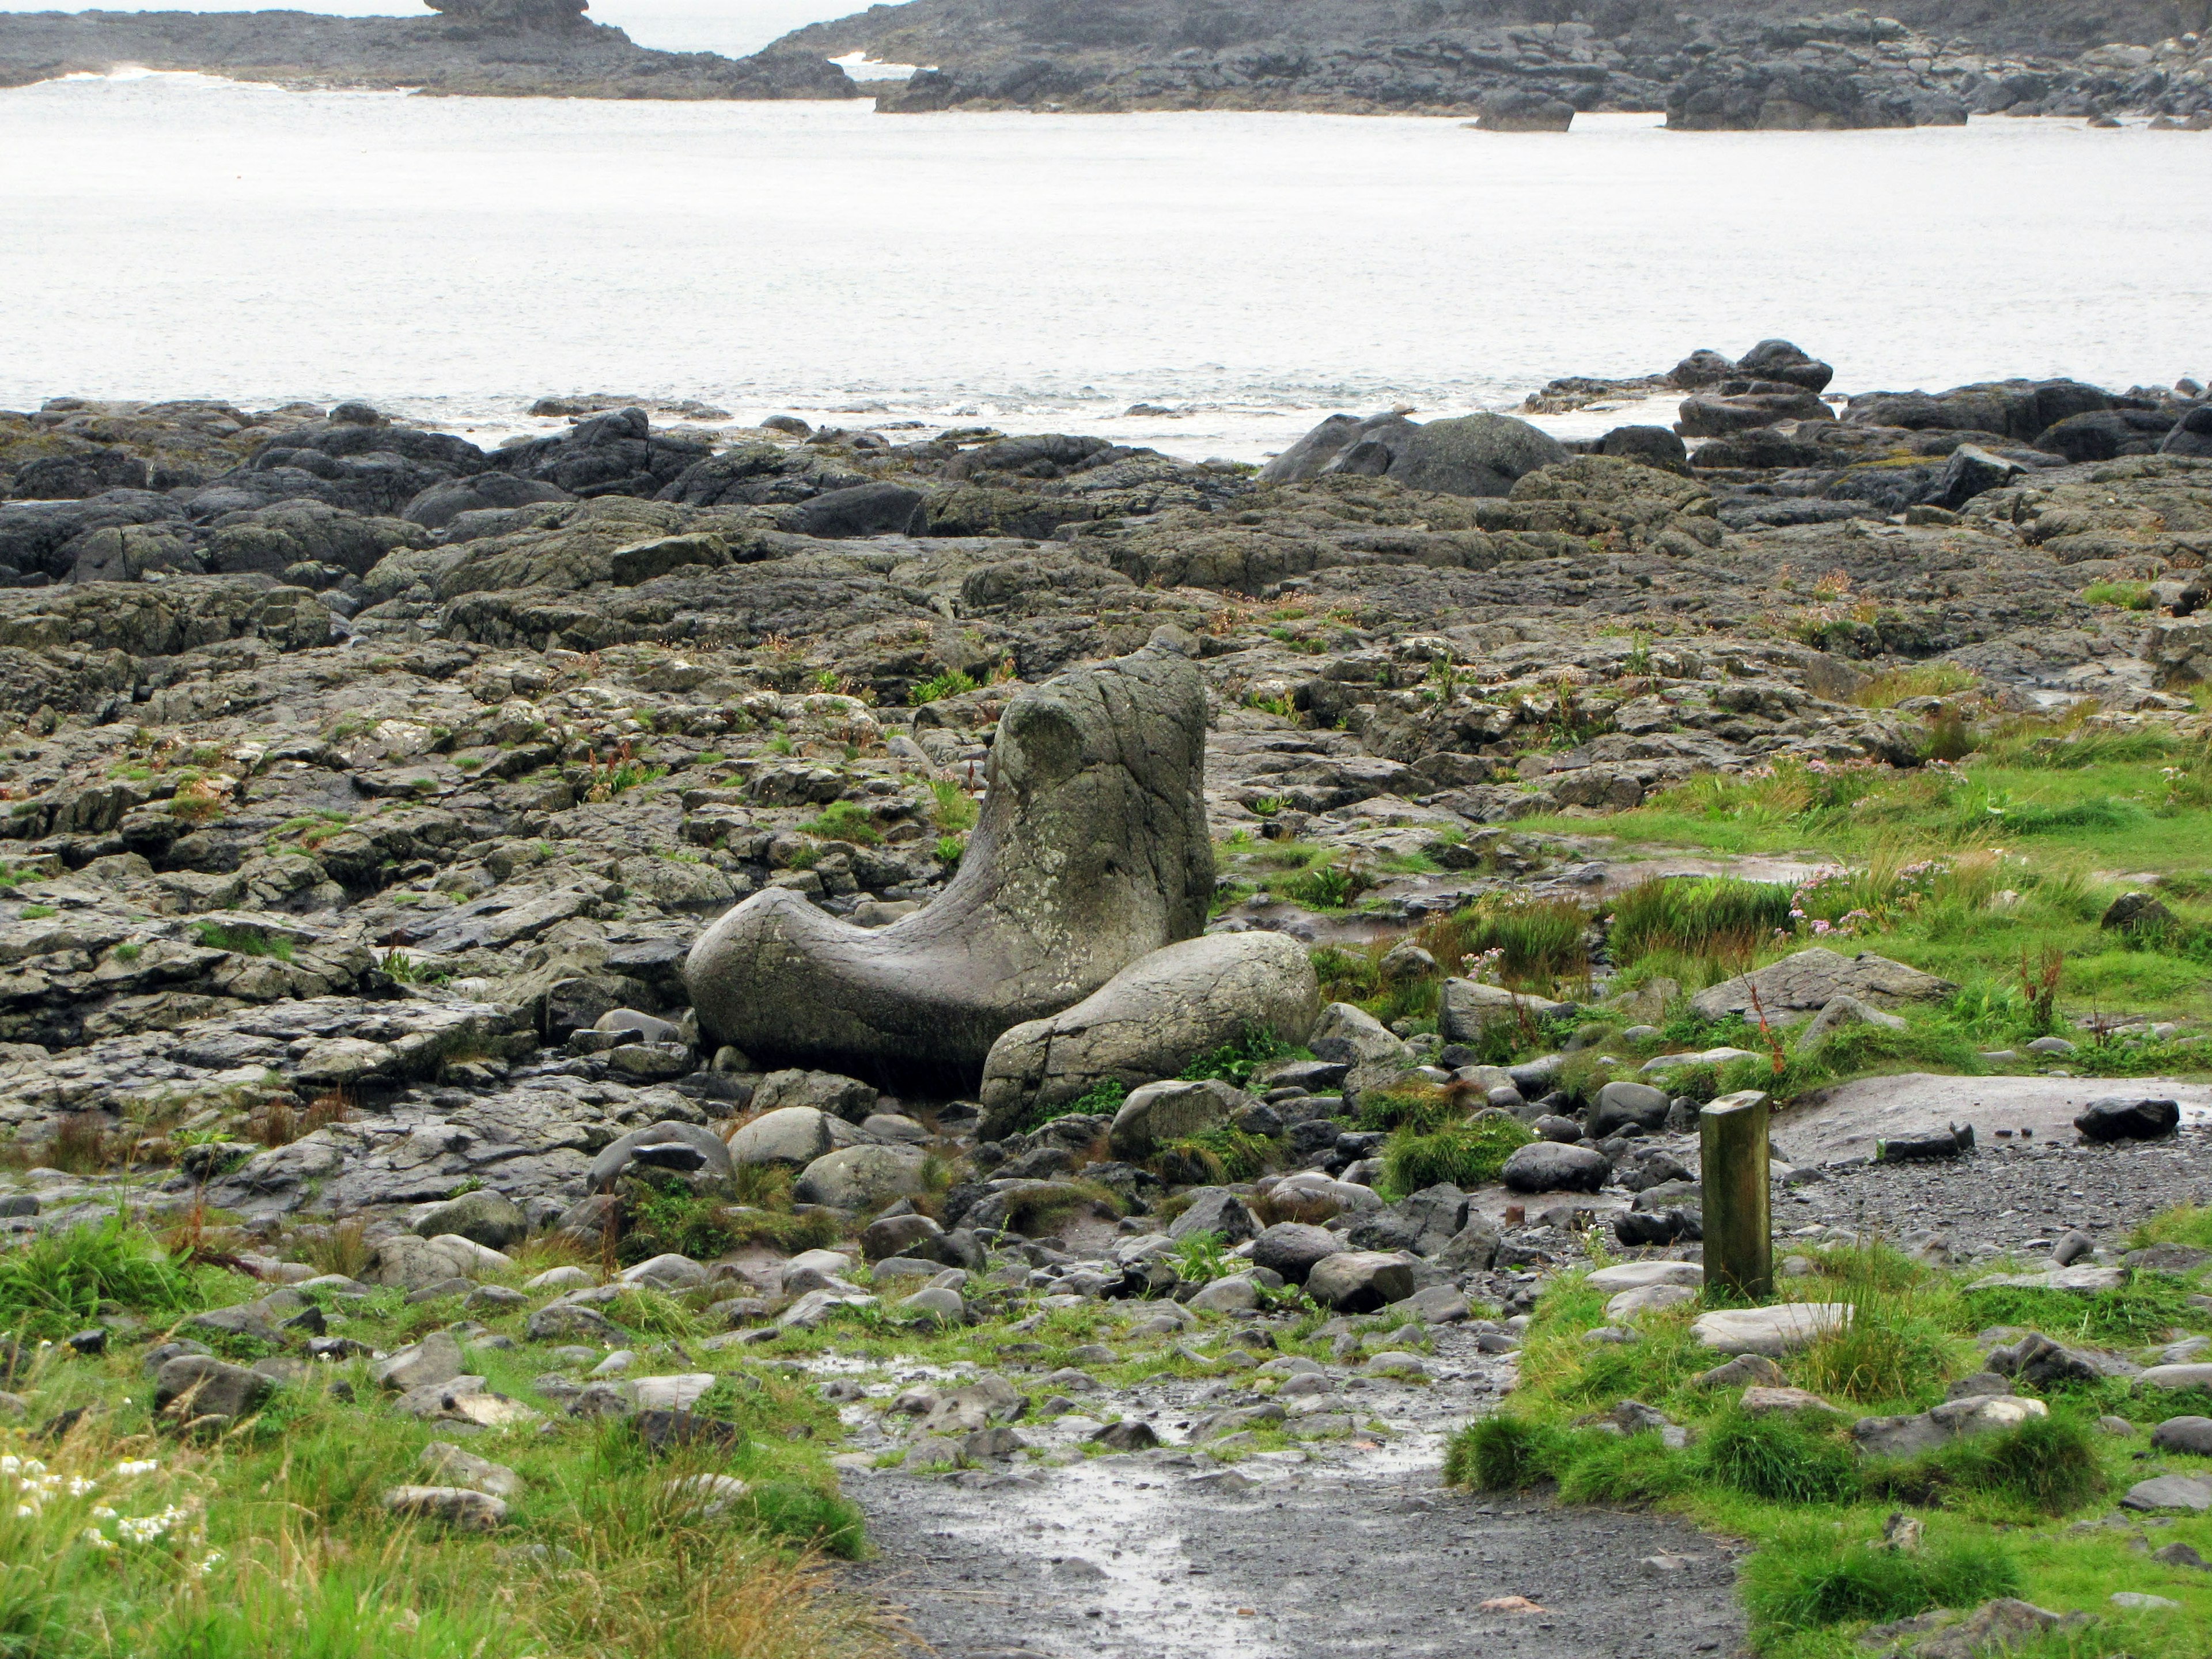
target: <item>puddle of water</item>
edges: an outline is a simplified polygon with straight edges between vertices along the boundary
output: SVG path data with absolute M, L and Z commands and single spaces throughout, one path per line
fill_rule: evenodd
M 1279 1650 L 1258 1617 L 1242 1614 L 1207 1573 L 1195 1572 L 1185 1544 L 1185 1527 L 1218 1522 L 1211 1510 L 1184 1512 L 1171 1498 L 1192 1471 L 1146 1459 L 1115 1459 L 1066 1467 L 1033 1489 L 1020 1482 L 992 1486 L 987 1513 L 948 1505 L 938 1528 L 962 1540 L 1030 1553 L 1040 1595 L 1095 1609 L 1100 1651 L 1123 1633 L 1158 1653 L 1164 1632 L 1173 1631 L 1177 1659 L 1272 1659 Z

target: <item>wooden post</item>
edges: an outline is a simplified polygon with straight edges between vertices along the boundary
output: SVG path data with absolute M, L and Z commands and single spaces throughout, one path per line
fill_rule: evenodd
M 1769 1144 L 1769 1109 L 1765 1093 L 1745 1090 L 1714 1099 L 1699 1114 L 1705 1270 L 1706 1291 L 1753 1303 L 1766 1303 L 1773 1295 Z

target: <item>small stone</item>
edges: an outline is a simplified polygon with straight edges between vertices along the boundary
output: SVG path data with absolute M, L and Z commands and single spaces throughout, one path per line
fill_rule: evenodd
M 2122 1591 L 2113 1593 L 2107 1598 L 2111 1604 L 2124 1608 L 2142 1610 L 2179 1610 L 2183 1603 L 2157 1595 L 2138 1592 Z

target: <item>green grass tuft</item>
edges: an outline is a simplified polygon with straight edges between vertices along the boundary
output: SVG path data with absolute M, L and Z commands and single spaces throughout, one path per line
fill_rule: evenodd
M 1711 1422 L 1697 1453 L 1702 1474 L 1719 1483 L 1759 1498 L 1796 1504 L 1847 1503 L 1859 1493 L 1860 1471 L 1856 1452 L 1839 1433 L 1839 1420 L 1814 1412 L 1751 1415 L 1732 1407 Z
M 1832 1525 L 1808 1521 L 1792 1525 L 1744 1566 L 1741 1595 L 1756 1629 L 1765 1635 L 1788 1634 L 1850 1621 L 1886 1621 L 1908 1618 L 1939 1607 L 1968 1609 L 1995 1597 L 2016 1595 L 2021 1587 L 2021 1570 L 2010 1552 L 1993 1541 L 1960 1539 L 1932 1541 L 1918 1552 L 1895 1551 L 1867 1539 L 1840 1545 Z
M 1615 963 L 1626 967 L 1655 951 L 1666 950 L 1692 955 L 1751 955 L 1778 930 L 1791 928 L 1792 889 L 1784 884 L 1716 878 L 1675 877 L 1643 882 L 1622 893 L 1614 903 L 1609 944 Z
M 1554 1476 L 1555 1469 L 1565 1459 L 1570 1437 L 1561 1429 L 1501 1412 L 1476 1419 L 1454 1434 L 1445 1449 L 1444 1475 L 1448 1482 L 1486 1491 L 1523 1491 Z
M 20 1249 L 0 1253 L 0 1332 L 24 1340 L 59 1340 L 97 1322 L 102 1302 L 118 1303 L 131 1311 L 171 1319 L 205 1308 L 209 1301 L 195 1274 L 181 1266 L 143 1231 L 126 1225 L 119 1214 L 105 1224 L 41 1234 Z
M 1475 1121 L 1425 1130 L 1410 1124 L 1398 1129 L 1383 1148 L 1385 1176 L 1390 1186 L 1400 1194 L 1410 1194 L 1445 1182 L 1467 1190 L 1495 1179 L 1511 1152 L 1535 1139 L 1534 1133 L 1508 1115 L 1488 1114 Z

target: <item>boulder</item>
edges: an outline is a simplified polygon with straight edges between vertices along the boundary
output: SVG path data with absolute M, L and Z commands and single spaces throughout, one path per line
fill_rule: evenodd
M 927 1156 L 917 1149 L 905 1146 L 857 1146 L 825 1154 L 807 1165 L 794 1184 L 792 1193 L 799 1200 L 845 1210 L 866 1209 L 923 1191 L 922 1172 Z
M 1628 1081 L 1614 1081 L 1601 1086 L 1589 1113 L 1586 1131 L 1593 1139 L 1600 1139 L 1632 1123 L 1649 1132 L 1663 1128 L 1672 1101 L 1666 1091 L 1650 1085 Z
M 462 1531 L 494 1531 L 506 1522 L 508 1506 L 498 1497 L 465 1486 L 403 1486 L 388 1490 L 383 1496 L 383 1507 L 393 1515 L 407 1518 L 434 1520 Z
M 2119 1501 L 2123 1509 L 2137 1511 L 2183 1510 L 2201 1514 L 2212 1510 L 2212 1480 L 2186 1475 L 2169 1474 L 2139 1482 L 2130 1488 Z
M 425 1239 L 443 1235 L 456 1235 L 495 1250 L 503 1250 L 528 1238 L 531 1224 L 520 1207 L 498 1193 L 481 1189 L 442 1204 L 416 1222 L 414 1231 Z
M 793 1106 L 768 1111 L 749 1121 L 731 1137 L 726 1149 L 733 1164 L 782 1164 L 801 1169 L 830 1151 L 835 1141 L 827 1115 L 816 1108 Z
M 1468 1196 L 1456 1187 L 1444 1182 L 1419 1191 L 1392 1206 L 1362 1216 L 1346 1232 L 1346 1243 L 1355 1249 L 1407 1253 L 1426 1258 L 1440 1253 L 1467 1225 L 1469 1214 Z
M 1905 1457 L 1917 1455 L 1957 1439 L 2015 1427 L 2030 1418 L 2047 1416 L 2047 1408 L 2041 1401 L 2002 1395 L 1972 1396 L 1948 1401 L 1924 1413 L 1905 1416 L 1860 1418 L 1852 1426 L 1853 1439 L 1859 1451 L 1874 1456 Z
M 1715 437 L 1766 427 L 1785 421 L 1833 420 L 1833 414 L 1814 393 L 1783 385 L 1755 381 L 1748 382 L 1724 382 L 1719 390 L 1693 393 L 1680 403 L 1675 432 L 1685 437 Z
M 985 1060 L 980 1099 L 985 1113 L 982 1137 L 994 1139 L 1019 1128 L 1033 1111 L 1066 1104 L 1110 1080 L 1131 1088 L 1181 1072 L 1194 1058 L 1261 1031 L 1291 1045 L 1304 1043 L 1320 1012 L 1316 976 L 1306 948 L 1282 933 L 1255 932 L 1201 936 L 1152 951 L 1121 970 L 1090 997 L 1056 1015 L 1013 1026 L 996 1041 Z
M 398 514 L 403 520 L 433 530 L 444 529 L 463 513 L 519 507 L 544 502 L 567 501 L 574 498 L 567 491 L 551 483 L 496 472 L 484 472 L 435 483 L 407 501 Z
M 2154 1449 L 2212 1457 L 2212 1419 L 2199 1415 L 2183 1415 L 2166 1419 L 2156 1425 L 2153 1431 L 2151 1442 Z
M 2161 442 L 2160 452 L 2163 455 L 2212 459 L 2212 404 L 2202 404 L 2184 414 Z
M 186 1419 L 210 1418 L 228 1421 L 250 1414 L 264 1402 L 278 1386 L 276 1379 L 252 1370 L 228 1364 L 211 1356 L 187 1354 L 166 1361 L 155 1376 L 155 1409 Z
M 2022 463 L 1993 453 L 1976 444 L 1961 444 L 1948 457 L 1931 504 L 1956 512 L 1978 495 L 2008 484 L 2028 471 Z
M 878 1090 L 855 1079 L 828 1072 L 788 1069 L 769 1073 L 756 1087 L 751 1103 L 757 1111 L 765 1112 L 795 1107 L 810 1107 L 848 1122 L 860 1123 L 875 1111 L 880 1098 Z
M 1165 642 L 1018 692 L 1006 708 L 988 755 L 984 813 L 945 891 L 920 911 L 872 930 L 836 921 L 791 888 L 769 888 L 728 912 L 695 944 L 684 970 L 703 1035 L 753 1055 L 849 1069 L 888 1065 L 975 1078 L 993 1044 L 1009 1027 L 1071 1007 L 1142 955 L 1201 932 L 1214 875 L 1201 784 L 1206 717 L 1203 688 L 1194 665 Z
M 590 1192 L 608 1193 L 625 1174 L 633 1173 L 632 1165 L 709 1181 L 727 1179 L 734 1167 L 730 1149 L 720 1136 L 704 1127 L 674 1121 L 665 1121 L 618 1137 L 595 1156 L 586 1176 Z
M 1443 985 L 1437 1030 L 1446 1042 L 1474 1042 L 1486 1027 L 1494 1024 L 1529 1024 L 1571 1011 L 1573 1006 L 1463 978 L 1449 978 Z
M 1393 414 L 1359 420 L 1346 416 L 1331 416 L 1261 471 L 1262 482 L 1289 483 L 1331 474 L 1388 477 L 1409 489 L 1467 496 L 1503 497 L 1522 476 L 1569 459 L 1567 450 L 1528 422 L 1504 415 L 1479 414 L 1420 424 Z
M 2180 1119 L 2178 1103 L 2171 1099 L 2132 1099 L 2124 1097 L 2108 1097 L 2093 1102 L 2074 1119 L 2074 1126 L 2086 1139 L 2095 1142 L 2160 1139 L 2175 1133 Z
M 442 1331 L 430 1333 L 416 1344 L 398 1351 L 372 1366 L 372 1376 L 380 1385 L 396 1392 L 404 1393 L 416 1389 L 449 1382 L 466 1372 L 466 1362 L 459 1341 L 451 1334 Z
M 513 1267 L 513 1261 L 503 1254 L 454 1234 L 425 1239 L 411 1235 L 398 1235 L 380 1242 L 362 1276 L 364 1282 L 416 1291 L 456 1279 L 467 1279 Z
M 1197 1312 L 1232 1313 L 1252 1310 L 1259 1305 L 1258 1291 L 1251 1278 L 1237 1275 L 1213 1280 L 1197 1291 L 1184 1305 Z
M 1620 1325 L 1645 1313 L 1662 1310 L 1698 1300 L 1698 1291 L 1684 1285 L 1656 1284 L 1621 1291 L 1609 1298 L 1603 1311 L 1607 1324 Z
M 1887 1012 L 1853 995 L 1839 994 L 1830 999 L 1798 1034 L 1792 1045 L 1799 1054 L 1810 1054 L 1822 1046 L 1837 1031 L 1854 1025 L 1871 1025 L 1892 1030 L 1907 1030 L 1907 1023 L 1901 1017 Z
M 1240 1197 L 1224 1188 L 1206 1187 L 1194 1189 L 1186 1209 L 1170 1224 L 1169 1237 L 1178 1241 L 1199 1233 L 1211 1232 L 1218 1236 L 1224 1244 L 1233 1246 L 1255 1237 L 1261 1231 L 1256 1219 Z
M 1385 1086 L 1414 1063 L 1412 1050 L 1366 1012 L 1351 1004 L 1335 1003 L 1324 1008 L 1306 1043 L 1319 1060 L 1347 1067 L 1337 1085 L 1349 1098 L 1365 1091 Z
M 1596 442 L 1595 454 L 1627 459 L 1671 472 L 1683 473 L 1688 471 L 1687 448 L 1681 437 L 1665 426 L 1638 424 L 1612 428 Z
M 1413 1267 L 1396 1255 L 1368 1251 L 1340 1251 L 1314 1264 L 1306 1282 L 1307 1291 L 1316 1301 L 1340 1313 L 1353 1314 L 1371 1312 L 1411 1296 L 1414 1288 Z
M 1481 131 L 1520 133 L 1569 131 L 1575 112 L 1574 105 L 1543 92 L 1523 89 L 1507 89 L 1488 94 L 1483 99 L 1477 120 L 1471 125 Z
M 924 1256 L 924 1249 L 944 1238 L 944 1230 L 931 1218 L 918 1213 L 884 1217 L 871 1224 L 860 1236 L 864 1259 L 877 1263 L 893 1257 Z
M 701 1262 L 678 1253 L 662 1253 L 624 1269 L 615 1281 L 623 1286 L 648 1288 L 671 1292 L 681 1292 L 703 1288 L 710 1280 L 709 1270 Z
M 1250 1257 L 1255 1266 L 1270 1269 L 1291 1284 L 1304 1284 L 1315 1265 L 1345 1249 L 1343 1243 L 1324 1228 L 1304 1223 L 1286 1222 L 1270 1225 L 1255 1237 Z
M 1505 1185 L 1516 1192 L 1533 1194 L 1564 1191 L 1594 1193 L 1602 1186 L 1610 1167 L 1603 1154 L 1590 1147 L 1539 1140 L 1516 1149 L 1504 1162 L 1500 1176 Z
M 1703 1267 L 1698 1263 L 1669 1261 L 1640 1261 L 1619 1264 L 1591 1272 L 1585 1282 L 1589 1288 L 1609 1294 L 1658 1285 L 1669 1285 L 1701 1287 L 1704 1282 Z
M 1809 356 L 1788 340 L 1769 339 L 1761 341 L 1739 359 L 1735 366 L 1736 373 L 1753 380 L 1795 385 L 1815 393 L 1824 391 L 1833 376 L 1832 367 Z
M 1248 1097 L 1225 1082 L 1212 1079 L 1200 1081 L 1173 1080 L 1148 1085 L 1130 1094 L 1117 1110 L 1109 1131 L 1109 1146 L 1117 1158 L 1139 1163 L 1176 1141 L 1225 1124 L 1235 1113 L 1249 1103 Z
M 816 538 L 844 539 L 884 535 L 921 535 L 927 533 L 928 521 L 922 493 L 907 486 L 888 483 L 870 483 L 825 492 L 786 510 L 778 519 L 778 527 L 788 532 Z
M 1868 951 L 1849 957 L 1823 947 L 1810 947 L 1747 975 L 1729 980 L 1695 994 L 1691 1000 L 1692 1010 L 1707 1020 L 1733 1013 L 1755 1019 L 1762 1011 L 1771 1022 L 1778 1015 L 1820 1011 L 1838 996 L 1847 996 L 1883 1009 L 1946 999 L 1958 988 L 1950 982 Z

